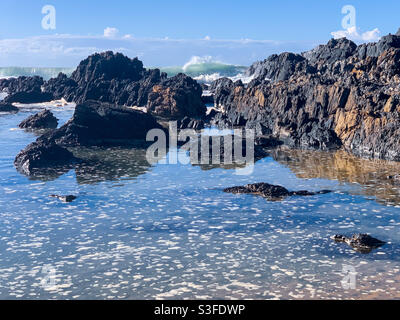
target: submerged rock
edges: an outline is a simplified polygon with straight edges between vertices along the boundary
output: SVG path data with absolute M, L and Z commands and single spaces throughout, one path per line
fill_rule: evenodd
M 369 253 L 374 249 L 378 248 L 387 243 L 385 242 L 374 238 L 367 234 L 356 234 L 351 237 L 347 237 L 342 235 L 335 235 L 331 238 L 336 242 L 342 242 L 347 244 L 353 248 L 355 250 L 362 253 Z
M 27 118 L 19 124 L 19 127 L 25 129 L 53 129 L 57 128 L 58 124 L 58 119 L 54 116 L 52 112 L 46 109 L 46 110 L 40 112 Z
M 68 203 L 69 203 L 77 199 L 77 197 L 73 195 L 59 196 L 61 195 L 50 195 L 49 197 L 57 198 L 58 199 L 63 202 Z
M 11 104 L 0 102 L 0 112 L 11 113 L 15 113 L 19 112 L 19 108 L 16 107 Z
M 68 166 L 78 161 L 71 152 L 66 149 L 59 146 L 54 143 L 45 143 L 40 140 L 29 145 L 16 156 L 14 164 L 18 171 L 29 176 L 39 174 L 42 172 L 57 170 L 57 168 Z
M 250 194 L 259 195 L 271 200 L 278 200 L 286 197 L 293 196 L 311 196 L 319 194 L 326 194 L 332 192 L 329 190 L 324 190 L 316 192 L 303 191 L 297 191 L 291 192 L 285 188 L 281 186 L 268 184 L 269 183 L 258 183 L 254 184 L 250 184 L 243 186 L 238 186 L 224 189 L 223 191 L 228 193 L 239 194 Z

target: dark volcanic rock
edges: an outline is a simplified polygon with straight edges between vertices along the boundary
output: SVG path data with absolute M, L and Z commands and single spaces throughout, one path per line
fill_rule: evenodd
M 151 115 L 135 110 L 129 108 L 102 103 L 95 101 L 88 101 L 84 103 L 77 105 L 72 119 L 60 128 L 42 136 L 38 140 L 49 142 L 54 142 L 61 145 L 72 146 L 80 145 L 91 146 L 117 145 L 134 144 L 138 142 L 145 142 L 147 132 L 152 129 L 160 129 L 162 128 Z
M 82 86 L 99 79 L 106 80 L 126 80 L 137 81 L 141 79 L 145 70 L 143 67 L 143 63 L 136 58 L 131 59 L 119 53 L 114 53 L 110 51 L 98 54 L 97 52 L 81 62 L 75 71 L 71 74 L 71 79 L 75 81 L 80 86 Z
M 51 111 L 47 110 L 45 110 L 29 117 L 23 121 L 19 124 L 19 127 L 25 129 L 53 129 L 57 128 L 58 123 L 58 119 L 53 115 Z
M 18 171 L 29 176 L 32 175 L 39 174 L 42 172 L 56 170 L 61 167 L 69 166 L 73 163 L 78 161 L 71 152 L 66 149 L 59 146 L 54 143 L 45 143 L 40 140 L 29 145 L 16 156 L 14 164 Z
M 359 156 L 400 161 L 400 36 L 390 35 L 377 42 L 359 46 L 346 39 L 332 40 L 327 44 L 305 53 L 300 57 L 295 55 L 273 56 L 266 60 L 265 65 L 261 63 L 255 65 L 249 70 L 264 76 L 270 73 L 275 80 L 277 71 L 286 70 L 283 81 L 266 81 L 262 78 L 256 78 L 246 86 L 234 83 L 228 79 L 220 79 L 211 86 L 215 96 L 216 106 L 222 111 L 212 119 L 211 123 L 221 128 L 243 127 L 256 130 L 257 135 L 271 135 L 292 147 L 326 149 L 326 150 L 343 148 Z
M 264 61 L 258 62 L 252 65 L 246 72 L 246 76 L 252 76 L 255 78 L 267 79 L 273 81 L 279 81 L 288 80 L 290 76 L 294 74 L 299 71 L 307 72 L 311 73 L 317 71 L 310 66 L 305 58 L 300 55 L 286 52 L 279 55 L 273 55 Z
M 27 104 L 40 103 L 52 101 L 54 97 L 51 93 L 39 91 L 34 90 L 36 91 L 31 91 L 17 92 L 9 94 L 4 100 L 4 102 L 9 103 L 20 103 Z
M 43 78 L 37 76 L 31 77 L 22 76 L 17 78 L 0 79 L 0 91 L 5 91 L 10 94 L 18 92 L 21 92 L 40 91 L 40 90 L 44 83 Z
M 173 119 L 179 119 L 185 117 L 201 117 L 205 116 L 206 108 L 202 100 L 202 88 L 195 80 L 181 73 L 171 78 L 165 80 L 159 85 L 154 86 L 152 91 L 148 97 L 147 110 L 152 114 L 161 117 Z
M 22 77 L 6 79 L 0 79 L 0 91 L 5 91 L 9 94 L 4 100 L 4 102 L 9 103 L 26 103 L 24 104 L 47 102 L 53 100 L 53 94 L 48 92 L 42 92 L 41 89 L 44 83 L 43 78 L 36 76 L 32 77 Z
M 353 248 L 355 250 L 362 253 L 369 253 L 374 249 L 378 248 L 387 243 L 385 242 L 374 238 L 367 234 L 356 234 L 351 237 L 347 237 L 342 235 L 336 235 L 332 237 L 333 240 L 337 242 L 342 242 L 347 244 Z
M 0 112 L 15 113 L 17 113 L 19 110 L 20 109 L 10 104 L 6 103 L 0 102 Z
M 311 196 L 319 194 L 324 194 L 332 192 L 328 190 L 323 190 L 318 192 L 298 191 L 291 192 L 285 188 L 281 186 L 273 185 L 266 183 L 257 183 L 255 184 L 251 184 L 244 186 L 240 186 L 228 188 L 224 189 L 224 192 L 238 194 L 250 194 L 259 195 L 271 200 L 278 200 L 290 196 Z
M 339 39 L 332 39 L 325 45 L 321 45 L 314 49 L 310 51 L 303 53 L 303 56 L 312 64 L 330 64 L 340 60 L 343 60 L 353 55 L 357 49 L 357 45 L 353 42 L 345 38 Z

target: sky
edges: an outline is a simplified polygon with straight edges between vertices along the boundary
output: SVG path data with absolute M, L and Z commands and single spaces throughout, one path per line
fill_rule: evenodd
M 248 65 L 257 60 L 265 59 L 271 54 L 286 51 L 301 52 L 328 41 L 332 37 L 347 37 L 357 42 L 376 41 L 383 35 L 396 32 L 400 26 L 400 1 L 337 0 L 281 0 L 277 1 L 261 0 L 238 1 L 234 0 L 203 0 L 199 1 L 181 0 L 150 0 L 144 1 L 128 0 L 79 0 L 2 0 L 0 24 L 0 67 L 11 66 L 48 67 L 74 67 L 84 58 L 91 53 L 108 50 L 119 51 L 131 57 L 138 56 L 146 66 L 160 66 L 183 65 L 193 57 L 210 57 L 214 60 L 231 64 Z M 50 11 L 42 12 L 42 8 L 47 5 L 53 6 L 55 10 L 55 29 L 43 28 L 42 21 Z M 355 10 L 355 26 L 344 28 L 342 21 L 346 14 L 341 11 L 345 5 L 351 5 Z

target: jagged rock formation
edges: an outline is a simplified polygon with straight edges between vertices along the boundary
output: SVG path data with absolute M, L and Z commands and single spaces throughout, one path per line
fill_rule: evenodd
M 124 107 L 112 105 L 95 101 L 88 101 L 77 105 L 72 119 L 60 128 L 44 135 L 38 138 L 38 140 L 50 143 L 56 143 L 62 146 L 97 146 L 120 145 L 129 145 L 145 142 L 148 131 L 152 129 L 163 129 L 151 115 L 140 111 Z
M 48 110 L 45 110 L 29 117 L 23 121 L 19 124 L 19 128 L 26 129 L 53 129 L 57 128 L 58 124 L 58 119 L 54 116 L 52 112 Z
M 356 155 L 400 161 L 400 35 L 390 35 L 382 38 L 378 43 L 364 44 L 358 47 L 352 42 L 346 39 L 332 40 L 326 45 L 320 46 L 313 50 L 299 55 L 285 53 L 278 56 L 274 55 L 263 62 L 253 65 L 247 72 L 255 77 L 246 87 L 240 82 L 234 83 L 228 79 L 220 79 L 211 86 L 215 96 L 215 104 L 223 111 L 214 118 L 214 123 L 222 127 L 243 126 L 256 129 L 258 135 L 272 135 L 290 146 L 306 148 L 335 149 L 343 147 Z
M 125 106 L 147 107 L 152 114 L 167 118 L 180 119 L 186 116 L 191 117 L 204 117 L 206 110 L 202 97 L 202 88 L 196 81 L 182 74 L 167 79 L 167 73 L 161 73 L 159 69 L 145 69 L 142 62 L 136 58 L 131 59 L 120 53 L 114 53 L 109 51 L 100 54 L 96 53 L 81 61 L 77 68 L 70 77 L 62 73 L 46 82 L 41 77 L 21 77 L 14 79 L 6 79 L 0 80 L 0 91 L 5 91 L 9 94 L 3 101 L 9 103 L 39 103 L 63 98 L 67 101 L 79 104 L 89 100 L 94 100 L 107 103 Z
M 224 192 L 236 194 L 248 194 L 259 195 L 270 200 L 279 200 L 291 196 L 311 196 L 319 194 L 326 194 L 332 192 L 328 190 L 324 190 L 317 192 L 310 192 L 305 190 L 297 191 L 292 192 L 281 186 L 273 185 L 266 183 L 257 183 L 255 184 L 250 184 L 243 186 L 238 186 L 224 189 Z
M 206 109 L 201 99 L 202 90 L 199 84 L 191 78 L 181 74 L 168 79 L 166 73 L 161 73 L 159 69 L 148 70 L 143 67 L 143 63 L 136 58 L 131 59 L 119 53 L 105 52 L 100 54 L 95 54 L 82 61 L 70 77 L 60 73 L 57 78 L 50 79 L 43 86 L 44 92 L 53 94 L 56 99 L 64 99 L 78 103 L 92 100 L 125 106 L 147 107 L 150 113 L 162 117 L 178 119 L 186 116 L 193 117 L 203 117 Z
M 18 78 L 2 79 L 0 81 L 0 91 L 4 91 L 8 93 L 4 100 L 5 103 L 38 103 L 45 102 L 53 100 L 53 96 L 52 93 L 42 91 L 42 87 L 44 83 L 43 79 L 37 76 L 31 77 L 25 77 L 23 76 Z

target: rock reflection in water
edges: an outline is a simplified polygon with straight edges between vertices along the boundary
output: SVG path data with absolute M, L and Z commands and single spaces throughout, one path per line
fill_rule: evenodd
M 81 163 L 42 169 L 37 173 L 29 177 L 30 180 L 41 181 L 54 181 L 74 168 L 76 177 L 78 184 L 92 184 L 104 181 L 116 181 L 120 179 L 133 179 L 140 175 L 145 174 L 151 166 L 146 159 L 146 149 L 142 148 L 124 148 L 116 147 L 114 148 L 81 147 L 69 149 L 74 153 L 74 155 L 82 161 Z
M 74 155 L 83 160 L 83 163 L 79 165 L 75 168 L 77 182 L 80 184 L 91 184 L 103 181 L 116 181 L 120 179 L 133 179 L 147 172 L 151 166 L 146 159 L 146 149 L 142 148 L 78 148 L 73 150 Z
M 272 156 L 275 160 L 289 168 L 298 178 L 307 179 L 318 178 L 334 180 L 345 183 L 357 183 L 362 187 L 361 194 L 375 197 L 378 202 L 391 205 L 400 205 L 400 187 L 394 183 L 394 181 L 387 176 L 394 176 L 400 172 L 400 163 L 396 162 L 381 160 L 371 160 L 359 158 L 341 150 L 333 152 L 315 151 L 300 150 L 281 147 L 272 152 Z

